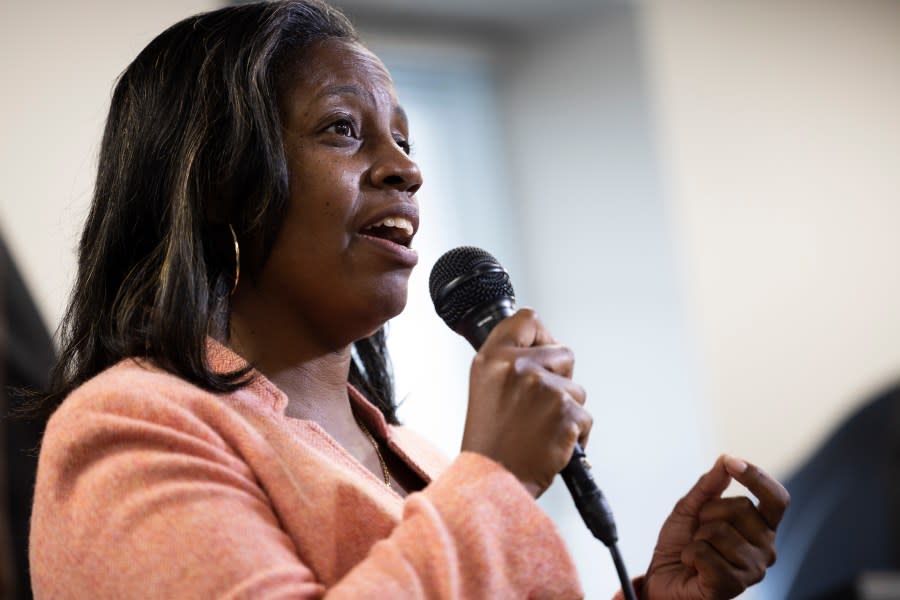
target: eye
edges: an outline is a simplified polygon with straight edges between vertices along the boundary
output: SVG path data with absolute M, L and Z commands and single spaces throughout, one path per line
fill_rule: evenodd
M 402 138 L 395 138 L 395 142 L 407 155 L 411 155 L 413 150 L 412 144 L 409 140 Z
M 358 138 L 353 122 L 350 119 L 342 118 L 337 120 L 326 128 L 324 131 L 327 133 L 332 133 L 343 137 Z

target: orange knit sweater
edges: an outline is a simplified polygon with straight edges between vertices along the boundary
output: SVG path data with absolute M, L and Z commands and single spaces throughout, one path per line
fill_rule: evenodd
M 35 598 L 490 598 L 580 598 L 582 594 L 572 562 L 554 526 L 510 472 L 483 456 L 465 452 L 450 463 L 407 429 L 387 425 L 379 412 L 351 387 L 350 397 L 372 433 L 382 439 L 428 483 L 424 490 L 402 499 L 368 471 L 314 422 L 285 417 L 286 396 L 261 374 L 245 389 L 226 395 L 214 395 L 160 369 L 136 360 L 126 360 L 93 378 L 71 394 L 50 420 L 41 451 L 32 521 L 30 559 Z M 243 363 L 234 353 L 214 342 L 210 344 L 211 363 L 222 371 Z

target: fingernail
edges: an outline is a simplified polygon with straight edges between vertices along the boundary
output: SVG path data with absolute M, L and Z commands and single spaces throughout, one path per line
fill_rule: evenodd
M 725 455 L 724 460 L 725 467 L 728 472 L 734 475 L 742 474 L 749 467 L 745 461 L 729 455 Z

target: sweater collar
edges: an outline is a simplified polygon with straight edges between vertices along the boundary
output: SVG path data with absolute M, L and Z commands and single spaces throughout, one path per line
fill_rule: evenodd
M 386 421 L 380 410 L 370 402 L 355 387 L 348 383 L 348 396 L 354 410 L 373 434 L 382 439 L 390 439 L 390 430 Z M 207 359 L 211 368 L 218 373 L 234 372 L 250 366 L 249 362 L 229 347 L 215 339 L 207 337 Z M 246 389 L 271 402 L 270 408 L 279 415 L 284 416 L 288 402 L 288 396 L 264 375 L 253 367 L 249 374 L 249 382 Z

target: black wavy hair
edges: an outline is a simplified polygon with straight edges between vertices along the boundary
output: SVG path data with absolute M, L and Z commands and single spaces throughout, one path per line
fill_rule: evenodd
M 241 276 L 258 275 L 272 247 L 288 202 L 288 175 L 282 143 L 278 96 L 288 67 L 313 43 L 332 38 L 358 42 L 357 32 L 342 13 L 318 0 L 286 0 L 236 5 L 190 17 L 170 27 L 152 41 L 122 73 L 115 88 L 100 150 L 98 174 L 92 204 L 80 241 L 77 278 L 59 334 L 61 350 L 48 395 L 42 400 L 40 410 L 49 413 L 77 386 L 125 357 L 144 357 L 206 390 L 227 393 L 249 383 L 250 367 L 229 373 L 215 373 L 206 360 L 206 336 L 226 337 L 235 262 L 229 224 L 233 226 L 241 246 Z M 379 408 L 390 423 L 397 423 L 391 371 L 383 328 L 371 337 L 356 342 L 349 380 Z

